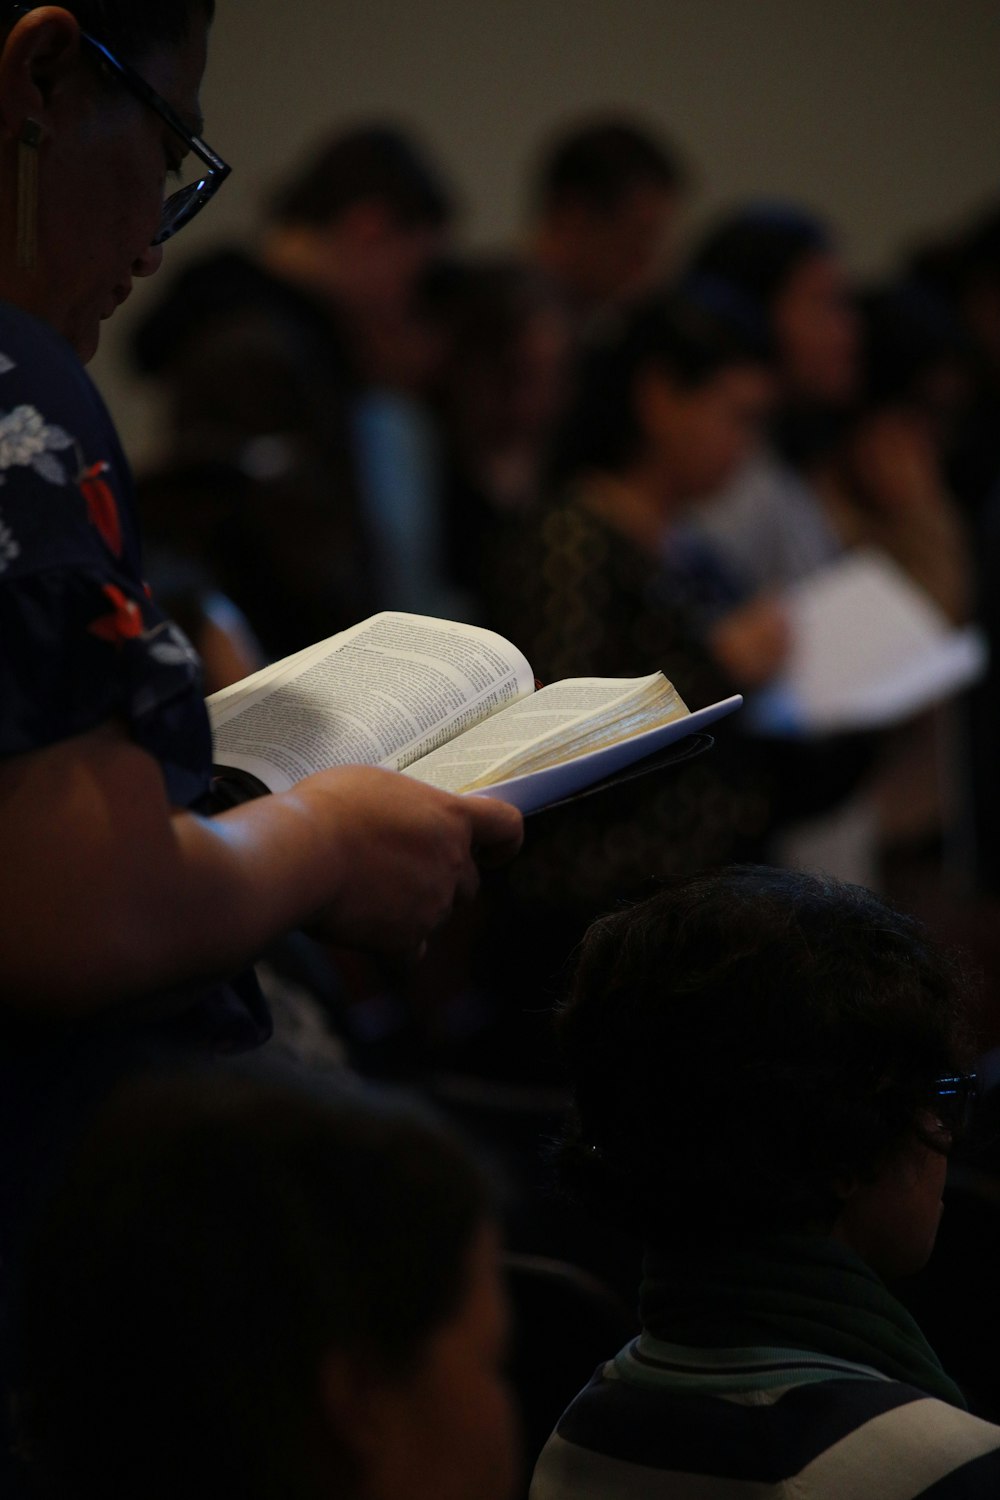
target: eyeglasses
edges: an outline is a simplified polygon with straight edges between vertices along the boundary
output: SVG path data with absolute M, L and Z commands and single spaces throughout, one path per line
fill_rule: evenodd
M 942 1076 L 934 1080 L 932 1098 L 934 1110 L 946 1130 L 954 1135 L 967 1129 L 971 1122 L 978 1093 L 976 1072 Z
M 151 243 L 155 246 L 161 245 L 187 224 L 213 197 L 231 171 L 230 166 L 201 139 L 190 131 L 169 104 L 132 68 L 118 59 L 103 43 L 82 29 L 79 34 L 85 43 L 97 53 L 102 64 L 139 99 L 158 114 L 185 145 L 187 149 L 207 170 L 169 195 L 163 203 L 159 228 Z M 7 7 L 14 15 L 26 15 L 36 7 L 20 4 L 13 4 Z

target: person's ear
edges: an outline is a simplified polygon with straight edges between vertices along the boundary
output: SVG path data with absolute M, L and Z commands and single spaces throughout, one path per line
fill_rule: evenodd
M 52 112 L 68 79 L 75 78 L 81 45 L 79 22 L 70 12 L 59 6 L 43 6 L 29 12 L 12 27 L 0 52 L 0 123 L 18 139 L 27 121 L 33 121 L 40 127 L 43 137 L 50 131 Z
M 388 1423 L 391 1419 L 392 1386 L 364 1359 L 336 1349 L 325 1356 L 320 1368 L 320 1396 L 321 1408 L 339 1444 L 351 1454 L 362 1469 L 367 1471 L 385 1444 Z

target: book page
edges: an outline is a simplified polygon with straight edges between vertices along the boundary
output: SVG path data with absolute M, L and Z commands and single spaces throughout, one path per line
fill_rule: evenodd
M 667 767 L 680 764 L 711 746 L 712 738 L 702 732 L 742 706 L 742 698 L 734 696 L 665 723 L 543 769 L 497 782 L 492 780 L 488 787 L 467 794 L 496 797 L 530 814 L 636 775 L 669 774 Z
M 555 683 L 514 704 L 411 765 L 409 773 L 445 790 L 461 791 L 485 787 L 500 780 L 564 761 L 657 724 L 668 722 L 687 714 L 686 706 L 660 672 L 638 679 L 581 678 Z
M 207 701 L 215 739 L 215 762 L 249 772 L 275 791 L 284 790 L 310 773 L 336 765 L 371 764 L 399 770 L 454 735 L 520 697 L 534 693 L 534 676 L 523 654 L 497 634 L 476 627 L 386 611 L 365 622 L 248 679 L 241 693 L 224 690 Z
M 787 669 L 779 680 L 761 693 L 752 713 L 752 727 L 769 732 L 818 733 L 876 728 L 904 720 L 973 682 L 985 666 L 985 652 L 977 631 L 955 629 L 935 604 L 891 559 L 874 549 L 859 549 L 805 579 L 788 596 L 793 646 Z

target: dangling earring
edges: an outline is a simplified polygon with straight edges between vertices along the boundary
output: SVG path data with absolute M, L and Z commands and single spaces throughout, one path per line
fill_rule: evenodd
M 25 119 L 18 139 L 17 158 L 17 264 L 20 269 L 33 271 L 37 268 L 38 231 L 38 156 L 42 133 L 40 125 L 32 119 Z

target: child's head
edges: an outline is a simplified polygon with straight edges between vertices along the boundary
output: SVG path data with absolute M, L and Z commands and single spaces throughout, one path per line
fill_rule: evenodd
M 357 1497 L 434 1496 L 436 1500 L 506 1500 L 515 1464 L 509 1398 L 501 1372 L 505 1318 L 488 1196 L 477 1168 L 441 1129 L 401 1106 L 355 1100 L 333 1103 L 307 1092 L 231 1078 L 148 1085 L 121 1098 L 94 1132 L 44 1230 L 26 1276 L 21 1327 L 24 1444 L 43 1494 L 125 1496 Z
M 950 1139 L 937 1080 L 960 1071 L 962 1059 L 961 977 L 917 922 L 894 911 L 866 890 L 823 877 L 749 866 L 681 880 L 640 905 L 596 922 L 585 940 L 571 998 L 558 1025 L 573 1084 L 575 1117 L 561 1154 L 566 1185 L 656 1245 L 711 1241 L 720 1235 L 790 1231 L 836 1232 L 888 1271 L 927 1258 L 939 1212 L 940 1186 L 936 1186 L 929 1242 L 876 1246 L 870 1226 L 852 1224 L 855 1215 L 916 1154 L 935 1178 Z

